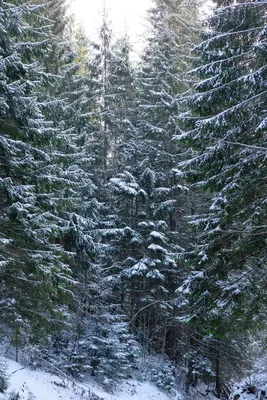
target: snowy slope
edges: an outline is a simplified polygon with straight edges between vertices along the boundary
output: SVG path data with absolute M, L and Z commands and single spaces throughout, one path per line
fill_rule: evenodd
M 232 393 L 229 400 L 260 400 L 267 399 L 267 371 L 263 371 L 265 372 L 255 373 L 248 377 L 243 380 L 239 383 L 234 386 Z
M 89 382 L 85 384 L 80 383 L 63 378 L 38 370 L 30 370 L 11 360 L 0 358 L 7 363 L 7 372 L 9 379 L 9 385 L 6 395 L 0 394 L 0 400 L 8 399 L 7 393 L 15 392 L 19 394 L 19 400 L 28 400 L 32 399 L 41 400 L 79 400 L 83 399 L 87 400 L 91 399 L 93 394 L 97 395 L 94 400 L 102 399 L 105 400 L 176 400 L 182 400 L 182 396 L 178 393 L 175 397 L 171 397 L 161 391 L 155 386 L 148 382 L 138 382 L 132 379 L 124 383 L 118 392 L 111 394 L 107 393 L 93 382 Z
M 170 396 L 159 390 L 156 386 L 149 382 L 140 382 L 130 379 L 122 385 L 118 391 L 112 394 L 108 393 L 94 382 L 81 383 L 66 377 L 61 377 L 38 370 L 32 370 L 21 365 L 9 359 L 0 357 L 0 361 L 4 360 L 7 366 L 7 372 L 9 384 L 8 391 L 4 394 L 0 394 L 0 400 L 8 400 L 11 393 L 19 394 L 18 400 L 121 400 L 184 400 L 183 394 L 177 392 L 175 396 Z M 261 370 L 244 379 L 233 387 L 229 400 L 263 400 L 267 399 L 267 370 L 263 368 Z M 208 400 L 214 400 L 217 398 L 211 393 L 205 393 L 205 387 L 199 386 L 192 392 L 190 398 L 197 400 L 205 399 Z

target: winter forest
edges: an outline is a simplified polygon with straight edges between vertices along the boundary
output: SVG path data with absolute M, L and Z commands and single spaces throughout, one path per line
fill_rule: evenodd
M 267 0 L 215 0 L 207 16 L 203 19 L 203 3 L 198 0 L 156 0 L 147 14 L 149 25 L 144 46 L 136 63 L 127 33 L 115 38 L 110 27 L 108 14 L 104 9 L 98 39 L 89 38 L 81 28 L 77 29 L 65 0 L 0 0 L 0 339 L 3 352 L 10 352 L 15 360 L 37 367 L 56 368 L 81 381 L 88 376 L 110 389 L 134 374 L 141 379 L 144 373 L 153 382 L 170 393 L 179 383 L 190 398 L 190 390 L 201 382 L 211 387 L 218 398 L 225 398 L 231 379 L 239 379 L 252 368 L 253 360 L 266 351 L 267 267 Z M 4 378 L 0 375 L 0 389 L 4 389 Z

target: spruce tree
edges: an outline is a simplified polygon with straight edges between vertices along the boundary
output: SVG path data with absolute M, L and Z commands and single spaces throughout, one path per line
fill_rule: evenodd
M 2 33 L 1 53 L 3 68 L 1 79 L 2 106 L 1 169 L 1 218 L 3 222 L 1 238 L 1 260 L 4 266 L 1 270 L 1 283 L 3 298 L 1 319 L 10 327 L 17 346 L 30 335 L 32 340 L 45 338 L 47 330 L 52 334 L 54 328 L 59 327 L 69 314 L 69 306 L 77 295 L 77 304 L 80 294 L 74 291 L 73 280 L 75 275 L 75 288 L 79 282 L 83 265 L 90 264 L 95 252 L 90 232 L 97 214 L 98 204 L 94 197 L 95 186 L 92 181 L 92 167 L 93 159 L 90 147 L 92 133 L 95 128 L 95 106 L 92 101 L 91 83 L 84 73 L 87 61 L 78 62 L 79 48 L 67 29 L 66 10 L 60 2 L 60 24 L 58 17 L 59 3 L 48 2 L 43 5 L 13 3 L 2 5 L 1 21 Z
M 117 226 L 123 228 L 118 231 L 116 239 L 117 252 L 114 258 L 113 268 L 118 274 L 117 287 L 121 294 L 122 303 L 129 314 L 133 330 L 138 334 L 147 348 L 163 352 L 168 351 L 173 355 L 177 348 L 179 332 L 173 326 L 177 309 L 173 301 L 176 297 L 174 293 L 182 274 L 178 259 L 188 244 L 188 234 L 184 217 L 188 211 L 190 200 L 187 189 L 181 181 L 181 173 L 178 168 L 178 162 L 184 158 L 184 148 L 173 140 L 179 130 L 178 125 L 178 115 L 182 111 L 178 102 L 178 95 L 187 88 L 180 78 L 186 68 L 181 56 L 186 46 L 187 39 L 183 28 L 179 30 L 177 21 L 182 17 L 182 2 L 157 2 L 155 7 L 149 13 L 152 26 L 147 46 L 142 55 L 142 65 L 134 79 L 136 112 L 129 113 L 129 123 L 127 129 L 127 139 L 122 147 L 124 169 L 116 177 L 111 179 L 109 186 L 115 195 L 114 203 L 117 207 Z
M 200 230 L 199 244 L 196 249 L 193 265 L 194 270 L 184 286 L 187 292 L 191 290 L 191 299 L 193 305 L 191 320 L 211 340 L 218 356 L 213 358 L 213 367 L 216 372 L 216 384 L 219 395 L 221 390 L 221 352 L 227 342 L 234 347 L 237 342 L 230 338 L 249 328 L 251 319 L 255 325 L 263 319 L 266 296 L 264 283 L 266 272 L 265 230 L 266 212 L 265 202 L 266 192 L 265 178 L 266 174 L 266 39 L 264 31 L 266 23 L 266 5 L 264 1 L 216 1 L 216 7 L 208 22 L 203 41 L 196 49 L 199 55 L 198 64 L 193 73 L 199 77 L 199 83 L 195 85 L 195 92 L 187 98 L 191 111 L 190 121 L 192 129 L 181 135 L 195 151 L 194 158 L 186 162 L 188 180 L 211 194 L 212 198 L 208 212 L 192 217 L 192 224 Z
M 9 326 L 17 348 L 27 334 L 40 337 L 46 330 L 58 325 L 64 314 L 58 306 L 66 294 L 66 282 L 70 280 L 70 273 L 67 254 L 52 239 L 62 227 L 62 221 L 58 214 L 58 195 L 51 196 L 50 187 L 58 191 L 66 184 L 63 176 L 55 178 L 53 166 L 55 159 L 51 151 L 51 143 L 54 135 L 53 124 L 45 118 L 40 93 L 47 78 L 41 62 L 50 34 L 49 27 L 43 19 L 42 6 L 14 1 L 16 2 L 6 2 L 1 5 L 1 116 L 1 273 L 1 326 Z
M 73 213 L 71 217 L 71 224 L 62 239 L 68 250 L 75 254 L 71 267 L 77 284 L 74 290 L 76 306 L 71 313 L 72 329 L 61 333 L 55 340 L 57 354 L 61 353 L 61 367 L 80 379 L 87 372 L 110 387 L 112 382 L 126 376 L 130 365 L 135 358 L 135 342 L 129 332 L 128 325 L 117 298 L 114 294 L 114 285 L 107 268 L 111 256 L 109 235 L 114 235 L 113 229 L 112 204 L 106 185 L 109 175 L 115 167 L 115 134 L 122 134 L 121 119 L 117 116 L 125 112 L 118 105 L 120 87 L 116 80 L 124 64 L 119 55 L 113 54 L 110 32 L 106 20 L 107 16 L 104 14 L 99 43 L 90 43 L 90 53 L 84 62 L 83 58 L 86 47 L 86 41 L 78 31 L 78 54 L 75 58 L 76 63 L 64 66 L 58 71 L 63 71 L 63 85 L 58 87 L 59 98 L 67 99 L 60 113 L 63 118 L 61 125 L 65 129 L 61 131 L 66 138 L 66 143 L 73 143 L 66 157 L 72 155 L 74 142 L 77 150 L 73 154 L 73 160 L 82 167 L 88 166 L 83 172 L 89 172 L 93 185 L 88 181 L 87 192 L 80 192 L 81 196 L 73 206 L 73 211 L 78 207 L 81 214 Z M 70 71 L 67 81 L 64 71 Z M 79 63 L 82 67 L 76 71 Z

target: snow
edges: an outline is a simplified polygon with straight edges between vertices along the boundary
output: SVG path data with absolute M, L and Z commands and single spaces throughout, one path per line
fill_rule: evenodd
M 250 376 L 244 379 L 240 382 L 235 385 L 232 392 L 230 396 L 230 400 L 256 400 L 266 399 L 267 387 L 267 375 L 266 371 L 258 373 L 254 373 Z
M 162 242 L 166 242 L 166 235 L 165 235 L 161 233 L 156 231 L 152 231 L 151 233 L 150 231 L 150 235 L 152 238 L 161 240 Z
M 152 244 L 148 246 L 148 250 L 149 249 L 155 252 L 160 252 L 165 254 L 167 253 L 166 249 L 163 248 L 163 247 L 156 244 Z
M 133 379 L 126 380 L 116 392 L 111 394 L 107 392 L 93 381 L 85 383 L 81 383 L 65 376 L 60 377 L 38 370 L 32 370 L 14 361 L 1 357 L 0 360 L 5 362 L 7 366 L 8 388 L 6 394 L 0 394 L 0 400 L 8 399 L 8 393 L 19 393 L 19 399 L 22 400 L 34 399 L 39 400 L 79 400 L 83 399 L 87 400 L 91 399 L 90 393 L 95 395 L 97 400 L 171 400 L 182 399 L 181 394 L 177 393 L 175 397 L 168 395 L 160 390 L 150 382 L 139 382 Z

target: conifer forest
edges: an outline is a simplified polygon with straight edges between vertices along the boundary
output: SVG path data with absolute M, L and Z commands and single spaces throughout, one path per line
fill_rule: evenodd
M 267 0 L 214 0 L 206 13 L 200 0 L 156 0 L 147 14 L 149 26 L 144 45 L 136 61 L 127 32 L 117 37 L 112 32 L 108 14 L 104 10 L 97 39 L 88 37 L 82 28 L 77 28 L 65 0 L 0 0 L 0 342 L 7 343 L 18 361 L 22 356 L 32 365 L 52 365 L 79 380 L 89 375 L 99 382 L 110 387 L 133 374 L 140 374 L 147 360 L 157 360 L 149 378 L 168 391 L 174 388 L 177 370 L 184 374 L 184 385 L 187 392 L 200 381 L 213 384 L 217 398 L 225 397 L 225 386 L 234 377 L 242 377 L 258 354 L 266 351 L 267 273 Z

